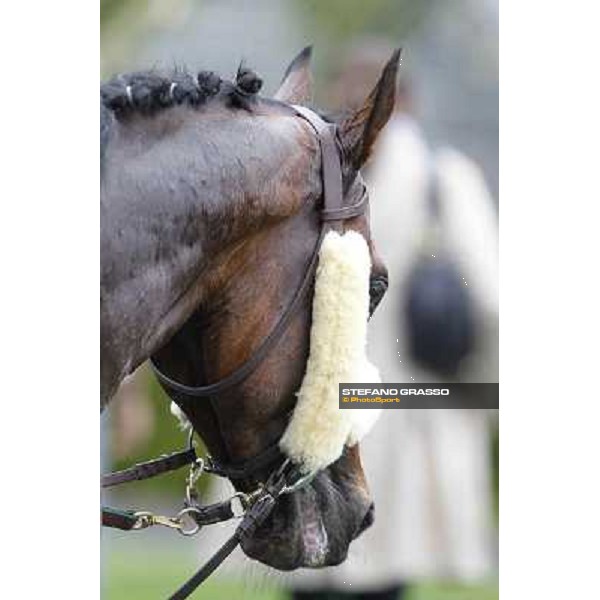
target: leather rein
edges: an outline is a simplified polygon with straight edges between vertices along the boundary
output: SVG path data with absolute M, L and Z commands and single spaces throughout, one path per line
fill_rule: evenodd
M 168 599 L 183 600 L 193 593 L 244 539 L 249 539 L 271 514 L 279 497 L 291 493 L 307 484 L 314 474 L 303 475 L 289 459 L 284 457 L 276 444 L 245 462 L 227 465 L 218 463 L 209 456 L 200 459 L 195 451 L 191 429 L 187 449 L 136 465 L 124 470 L 104 475 L 101 480 L 102 487 L 107 488 L 124 483 L 146 479 L 190 465 L 186 486 L 184 508 L 172 517 L 156 515 L 148 511 L 124 510 L 102 506 L 102 525 L 125 530 L 136 530 L 158 525 L 171 528 L 186 536 L 194 535 L 204 526 L 237 518 L 241 520 L 234 533 L 196 573 Z M 181 394 L 190 397 L 207 397 L 219 394 L 239 384 L 249 377 L 279 341 L 314 282 L 320 247 L 327 232 L 331 230 L 343 231 L 343 221 L 363 214 L 366 207 L 366 192 L 353 206 L 344 206 L 341 160 L 335 125 L 327 122 L 310 109 L 299 106 L 291 106 L 295 113 L 309 123 L 317 135 L 322 159 L 323 207 L 321 211 L 321 229 L 303 278 L 284 314 L 251 357 L 229 375 L 216 382 L 201 386 L 188 386 L 173 379 L 161 372 L 151 360 L 154 373 L 167 393 Z M 208 505 L 199 504 L 195 484 L 201 475 L 207 473 L 231 479 L 242 479 L 250 474 L 275 462 L 280 464 L 263 483 L 250 493 L 237 492 L 224 501 Z

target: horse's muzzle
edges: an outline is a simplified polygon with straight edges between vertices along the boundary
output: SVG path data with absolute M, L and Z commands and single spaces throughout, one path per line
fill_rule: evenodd
M 322 471 L 307 485 L 291 494 L 280 497 L 273 513 L 251 538 L 242 543 L 243 550 L 249 557 L 281 570 L 292 570 L 302 567 L 314 568 L 337 565 L 345 560 L 351 542 L 374 522 L 374 509 L 359 462 L 352 455 L 352 451 L 344 453 L 333 465 Z

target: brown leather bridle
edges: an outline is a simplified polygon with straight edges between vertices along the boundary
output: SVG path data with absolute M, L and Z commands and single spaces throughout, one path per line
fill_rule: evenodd
M 271 513 L 279 496 L 290 493 L 306 484 L 313 475 L 305 476 L 283 455 L 276 444 L 241 464 L 226 465 L 217 463 L 209 457 L 205 459 L 197 458 L 192 442 L 192 430 L 188 449 L 141 464 L 122 471 L 105 475 L 102 479 L 102 487 L 109 487 L 130 481 L 145 479 L 191 464 L 187 487 L 185 508 L 172 518 L 160 517 L 144 511 L 125 511 L 106 507 L 102 509 L 102 525 L 128 530 L 140 529 L 153 525 L 163 525 L 177 529 L 186 536 L 195 533 L 203 526 L 241 516 L 241 521 L 232 537 L 202 566 L 196 574 L 171 596 L 169 600 L 182 600 L 188 597 L 223 561 L 243 539 L 250 538 Z M 201 386 L 187 386 L 167 376 L 151 361 L 154 372 L 167 393 L 195 398 L 215 396 L 233 388 L 251 375 L 280 340 L 314 282 L 320 248 L 326 233 L 331 230 L 343 231 L 343 221 L 362 215 L 366 208 L 366 189 L 356 204 L 344 206 L 341 150 L 335 125 L 327 122 L 310 109 L 299 106 L 291 106 L 295 113 L 309 123 L 316 134 L 321 151 L 323 195 L 323 207 L 320 211 L 321 229 L 300 285 L 283 315 L 252 356 L 238 368 L 219 381 Z M 205 472 L 233 479 L 241 479 L 260 469 L 275 463 L 279 463 L 265 482 L 251 493 L 237 493 L 225 501 L 206 506 L 196 503 L 194 484 L 198 476 Z M 190 520 L 194 522 L 191 529 L 183 523 Z
M 279 341 L 312 285 L 318 261 L 319 250 L 325 235 L 331 229 L 341 232 L 343 221 L 364 214 L 367 196 L 364 192 L 359 202 L 351 206 L 343 206 L 343 188 L 341 163 L 335 125 L 325 121 L 312 110 L 299 106 L 293 106 L 294 111 L 309 123 L 315 131 L 320 144 L 322 160 L 323 204 L 321 211 L 321 229 L 303 278 L 299 287 L 283 315 L 258 348 L 247 361 L 227 376 L 217 382 L 202 386 L 189 386 L 176 381 L 161 372 L 152 360 L 152 367 L 156 376 L 167 392 L 174 392 L 190 397 L 209 397 L 222 393 L 243 382 L 260 364 Z

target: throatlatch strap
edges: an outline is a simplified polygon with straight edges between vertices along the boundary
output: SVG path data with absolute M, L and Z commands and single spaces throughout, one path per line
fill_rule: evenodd
M 127 469 L 107 474 L 101 477 L 101 487 L 105 488 L 132 481 L 147 479 L 170 471 L 178 469 L 195 461 L 197 457 L 194 448 L 189 449 L 162 456 L 158 458 L 143 463 L 139 463 Z

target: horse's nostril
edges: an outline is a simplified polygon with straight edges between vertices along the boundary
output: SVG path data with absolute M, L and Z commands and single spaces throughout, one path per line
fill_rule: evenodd
M 372 525 L 374 521 L 374 503 L 371 503 L 356 534 L 356 538 L 364 531 Z

